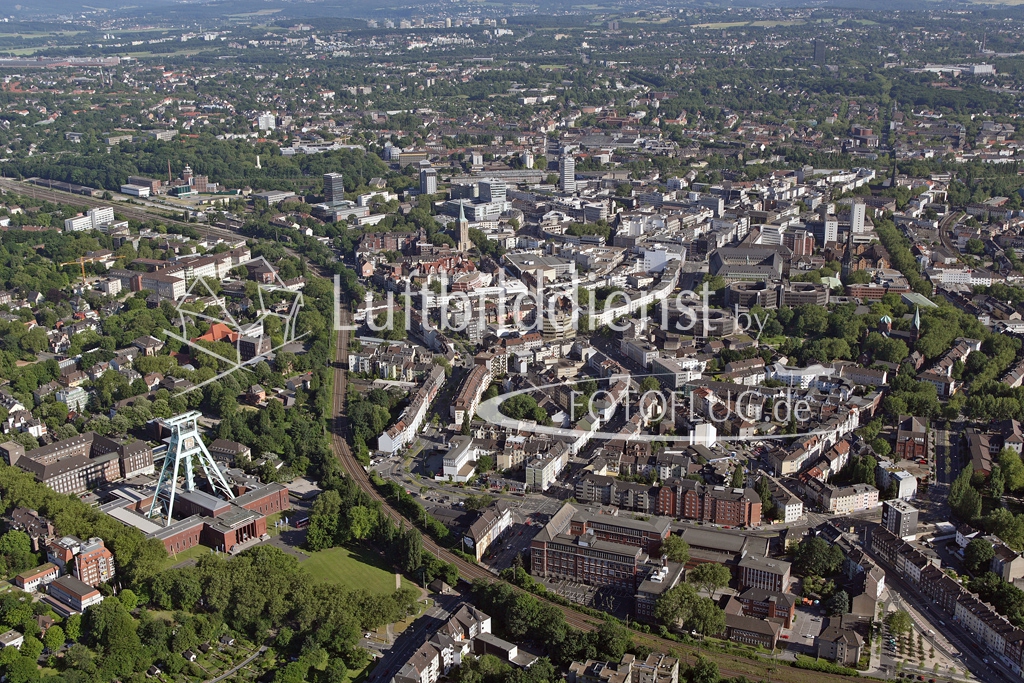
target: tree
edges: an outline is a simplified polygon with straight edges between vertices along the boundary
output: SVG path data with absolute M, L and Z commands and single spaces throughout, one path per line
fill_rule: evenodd
M 953 511 L 956 516 L 966 521 L 970 521 L 976 519 L 981 515 L 982 507 L 982 497 L 980 492 L 972 486 L 966 490 L 959 504 Z
M 660 383 L 657 378 L 649 375 L 642 380 L 640 386 L 641 393 L 645 393 L 651 391 L 655 392 L 660 391 L 661 387 Z
M 348 679 L 348 669 L 343 659 L 339 657 L 333 657 L 322 675 L 317 678 L 322 683 L 345 683 Z
M 21 531 L 13 530 L 0 536 L 0 553 L 6 561 L 7 570 L 13 575 L 37 565 L 38 559 L 31 549 L 31 540 L 27 534 Z
M 19 656 L 6 668 L 6 675 L 8 683 L 31 683 L 40 679 L 37 660 L 26 656 Z
M 673 534 L 664 540 L 661 547 L 661 551 L 663 555 L 667 556 L 668 560 L 677 563 L 684 564 L 689 560 L 690 554 L 689 545 L 679 536 Z
M 669 628 L 673 628 L 689 619 L 694 604 L 698 597 L 696 590 L 691 584 L 682 583 L 664 593 L 658 600 L 655 606 L 655 616 L 659 622 Z
M 976 576 L 988 570 L 989 565 L 995 554 L 992 543 L 980 537 L 976 537 L 969 542 L 964 551 L 964 566 L 972 575 Z
M 908 612 L 904 610 L 900 610 L 890 615 L 889 620 L 889 631 L 898 636 L 910 633 L 912 629 L 912 620 Z
M 58 625 L 53 625 L 44 633 L 43 642 L 49 652 L 56 652 L 63 646 L 67 639 L 64 631 L 62 627 Z
M 687 680 L 691 683 L 718 683 L 719 679 L 719 671 L 716 663 L 702 656 L 698 656 L 697 660 L 687 673 Z
M 971 477 L 974 476 L 974 467 L 965 467 L 956 477 L 949 486 L 949 494 L 945 499 L 949 504 L 949 508 L 955 513 L 963 501 L 968 489 L 971 488 Z
M 136 593 L 130 589 L 125 589 L 120 592 L 118 596 L 122 604 L 127 610 L 132 611 L 138 606 L 138 597 Z
M 346 515 L 349 527 L 349 532 L 354 539 L 361 540 L 368 538 L 372 532 L 377 522 L 377 513 L 374 509 L 364 506 L 354 506 L 348 510 Z
M 989 481 L 989 487 L 990 495 L 997 500 L 1001 499 L 1004 493 L 1005 487 L 1005 478 L 1002 472 L 1002 468 L 998 465 L 993 465 Z
M 422 538 L 422 534 L 418 529 L 411 527 L 405 533 L 402 545 L 404 546 L 404 557 L 401 563 L 403 571 L 410 573 L 419 569 L 422 563 L 422 553 L 423 549 Z
M 797 573 L 803 576 L 831 576 L 837 572 L 843 561 L 842 551 L 836 546 L 830 546 L 823 538 L 816 536 L 799 543 L 794 551 L 794 567 Z
M 758 479 L 756 486 L 756 490 L 762 502 L 762 513 L 765 518 L 774 518 L 775 512 L 775 506 L 772 494 L 769 480 L 767 476 L 763 476 Z
M 731 578 L 730 570 L 724 565 L 710 562 L 706 562 L 698 565 L 688 572 L 687 577 L 687 582 L 695 585 L 700 589 L 705 591 L 713 598 L 716 591 L 721 588 L 727 586 Z
M 725 632 L 725 612 L 717 606 L 713 600 L 708 598 L 700 598 L 694 604 L 690 617 L 686 623 L 686 627 L 704 637 L 716 636 Z
M 1016 492 L 1024 489 L 1024 463 L 1022 463 L 1020 455 L 1010 448 L 1004 448 L 999 457 L 999 462 L 1000 470 L 1005 482 L 1005 486 L 1009 491 Z
M 603 620 L 597 632 L 597 644 L 599 655 L 610 661 L 619 661 L 632 644 L 632 636 L 629 630 L 620 624 Z
M 79 614 L 72 614 L 64 621 L 64 628 L 65 634 L 68 640 L 77 642 L 81 636 L 81 630 L 82 616 Z
M 734 468 L 732 475 L 731 484 L 732 488 L 745 488 L 746 484 L 746 479 L 745 474 L 741 465 L 739 465 Z
M 28 658 L 33 661 L 37 660 L 44 650 L 44 644 L 38 639 L 32 636 L 25 636 L 24 641 L 20 649 L 22 656 Z
M 327 490 L 317 497 L 310 515 L 306 538 L 306 545 L 312 552 L 335 546 L 341 512 L 341 498 L 336 490 Z
M 849 594 L 844 590 L 838 590 L 826 601 L 825 608 L 829 615 L 834 616 L 844 614 L 850 611 L 850 601 Z
M 141 641 L 136 631 L 135 622 L 116 597 L 110 597 L 86 611 L 84 625 L 90 641 L 103 656 L 103 670 L 111 677 L 126 677 L 133 671 L 136 660 L 140 654 L 142 647 Z

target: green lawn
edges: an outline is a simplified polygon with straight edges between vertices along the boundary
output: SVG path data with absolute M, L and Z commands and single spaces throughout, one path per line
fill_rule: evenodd
M 186 560 L 197 559 L 201 556 L 206 554 L 212 552 L 210 548 L 201 545 L 197 545 L 185 551 L 177 553 L 176 555 L 168 555 L 162 569 L 168 569 Z
M 349 669 L 347 672 L 347 683 L 360 683 L 366 679 L 376 666 L 378 660 L 373 660 L 363 667 L 358 669 Z
M 379 557 L 361 548 L 354 549 L 337 547 L 313 553 L 301 565 L 315 580 L 342 585 L 351 589 L 364 588 L 373 593 L 388 593 L 394 591 L 395 585 L 394 574 Z M 412 584 L 403 578 L 403 587 L 412 587 Z
M 285 513 L 283 511 L 269 515 L 266 520 L 267 532 L 270 536 L 276 536 L 280 534 L 282 530 L 287 527 L 275 527 L 275 524 L 284 517 Z

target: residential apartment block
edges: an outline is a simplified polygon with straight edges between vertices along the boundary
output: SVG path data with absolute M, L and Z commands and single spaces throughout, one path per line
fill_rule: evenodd
M 673 478 L 665 482 L 658 492 L 657 503 L 658 514 L 684 519 L 694 519 L 721 525 L 754 527 L 762 525 L 761 500 L 754 490 L 749 488 L 735 489 L 722 486 L 709 486 L 693 480 Z

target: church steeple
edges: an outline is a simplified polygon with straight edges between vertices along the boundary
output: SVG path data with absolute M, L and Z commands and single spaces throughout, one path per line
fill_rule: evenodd
M 921 327 L 920 310 L 918 305 L 915 309 L 915 314 L 913 319 L 912 326 L 911 334 L 913 341 L 917 341 L 920 336 Z
M 845 280 L 851 273 L 852 267 L 854 240 L 854 233 L 851 224 L 851 227 L 847 235 L 847 241 L 841 264 L 841 277 Z
M 460 200 L 460 209 L 458 223 L 458 238 L 457 249 L 461 252 L 468 252 L 472 247 L 472 243 L 469 237 L 469 224 L 464 212 L 464 202 Z

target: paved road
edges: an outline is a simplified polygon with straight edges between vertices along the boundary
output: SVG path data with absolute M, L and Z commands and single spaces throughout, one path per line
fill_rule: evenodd
M 936 482 L 940 484 L 951 484 L 959 473 L 960 449 L 960 431 L 934 430 Z
M 409 659 L 416 650 L 448 619 L 458 610 L 463 603 L 462 595 L 437 596 L 435 605 L 422 615 L 398 637 L 394 644 L 377 664 L 367 678 L 367 683 L 384 683 L 390 680 Z
M 239 670 L 247 665 L 260 655 L 267 650 L 267 646 L 262 646 L 247 658 L 229 670 L 217 677 L 204 683 L 217 683 L 235 674 Z
M 994 656 L 989 653 L 982 654 L 982 647 L 977 639 L 959 626 L 953 624 L 951 617 L 925 598 L 894 572 L 886 571 L 886 582 L 891 595 L 897 597 L 901 602 L 901 608 L 908 611 L 919 629 L 924 632 L 927 641 L 949 658 L 953 660 L 950 644 L 961 654 L 960 660 L 978 679 L 987 683 L 995 683 L 999 681 L 1013 682 L 1014 677 L 992 667 Z M 928 635 L 928 631 L 934 631 L 942 637 Z M 873 556 L 866 543 L 865 548 Z M 989 664 L 982 660 L 989 659 Z

